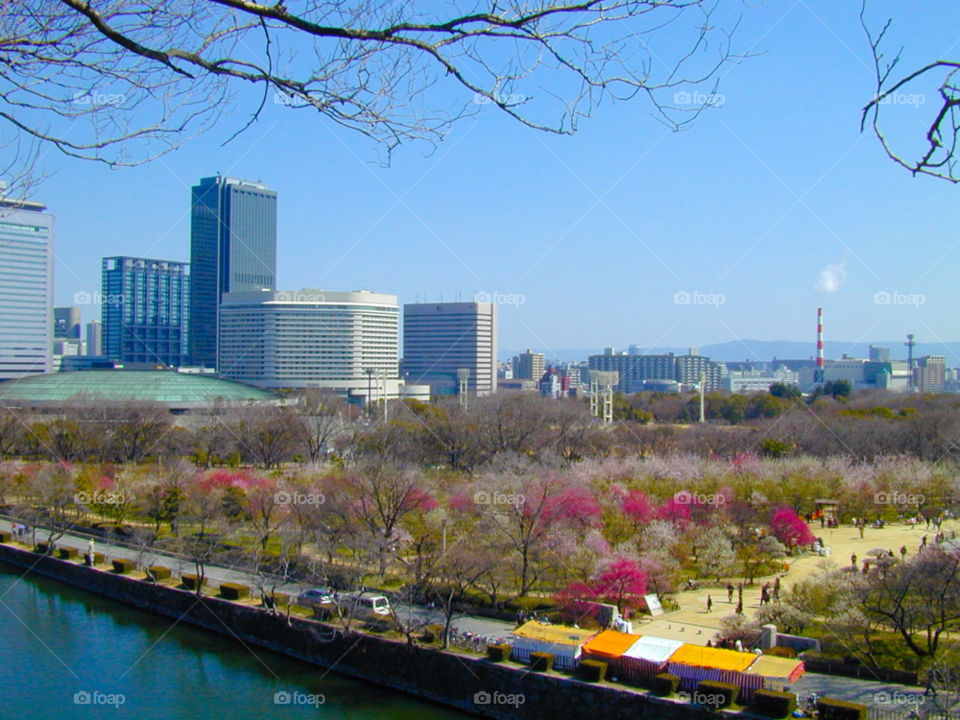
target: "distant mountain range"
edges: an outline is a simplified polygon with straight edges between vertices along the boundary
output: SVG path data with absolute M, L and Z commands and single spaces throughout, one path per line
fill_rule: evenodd
M 731 362 L 747 360 L 753 362 L 759 361 L 768 362 L 775 358 L 796 360 L 814 358 L 816 351 L 815 344 L 810 342 L 748 340 L 699 346 L 698 353 L 716 361 Z M 850 343 L 831 341 L 825 341 L 825 358 L 830 359 L 840 358 L 844 354 L 853 358 L 868 358 L 870 345 L 889 348 L 891 359 L 907 359 L 907 349 L 903 344 L 904 340 Z M 960 365 L 960 342 L 934 343 L 918 343 L 914 349 L 914 358 L 926 355 L 946 355 L 948 367 Z M 602 354 L 603 348 L 581 349 L 553 349 L 533 348 L 534 351 L 545 353 L 548 362 L 586 360 L 590 355 Z M 650 348 L 642 347 L 644 354 L 660 354 L 665 353 L 686 354 L 690 348 Z M 526 350 L 501 350 L 498 354 L 500 360 L 506 360 Z M 618 348 L 617 352 L 626 351 L 626 347 Z

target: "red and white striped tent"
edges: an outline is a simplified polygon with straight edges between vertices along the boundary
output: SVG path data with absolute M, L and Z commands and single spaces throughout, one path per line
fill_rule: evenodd
M 638 682 L 649 679 L 665 671 L 671 656 L 685 644 L 681 641 L 651 636 L 643 636 L 620 657 L 620 677 L 632 682 Z
M 761 655 L 743 676 L 759 676 L 762 680 L 762 685 L 764 689 L 781 691 L 787 686 L 797 681 L 805 672 L 805 665 L 801 660 L 765 655 Z
M 683 691 L 694 691 L 701 680 L 718 681 L 739 685 L 745 693 L 744 697 L 752 695 L 753 691 L 762 687 L 762 675 L 749 676 L 744 673 L 757 659 L 757 655 L 729 650 L 685 644 L 671 656 L 668 667 L 670 673 L 678 676 L 681 680 L 680 686 Z

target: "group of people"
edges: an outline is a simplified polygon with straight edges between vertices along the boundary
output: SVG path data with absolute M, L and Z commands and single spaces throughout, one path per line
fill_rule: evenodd
M 26 526 L 22 524 L 18 523 L 13 523 L 11 527 L 13 536 L 18 538 L 22 538 L 27 534 L 28 530 Z

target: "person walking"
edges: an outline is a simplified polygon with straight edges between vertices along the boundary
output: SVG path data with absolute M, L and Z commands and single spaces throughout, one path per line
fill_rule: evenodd
M 711 613 L 713 604 L 712 596 L 708 594 L 706 604 L 707 609 L 706 611 L 707 613 Z
M 732 600 L 734 591 L 734 586 L 730 583 L 728 583 L 727 589 L 728 599 L 728 603 L 732 604 Z
M 856 553 L 852 553 L 851 558 L 851 565 L 855 568 L 857 567 L 857 563 L 858 557 Z

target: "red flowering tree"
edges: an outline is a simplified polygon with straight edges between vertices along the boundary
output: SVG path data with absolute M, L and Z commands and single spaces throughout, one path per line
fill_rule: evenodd
M 631 490 L 623 501 L 622 508 L 622 512 L 639 525 L 643 525 L 649 522 L 654 516 L 656 509 L 654 504 L 650 498 L 644 492 L 637 490 Z
M 774 512 L 770 522 L 770 529 L 774 536 L 791 550 L 798 546 L 814 544 L 815 539 L 806 522 L 790 507 L 781 507 Z

